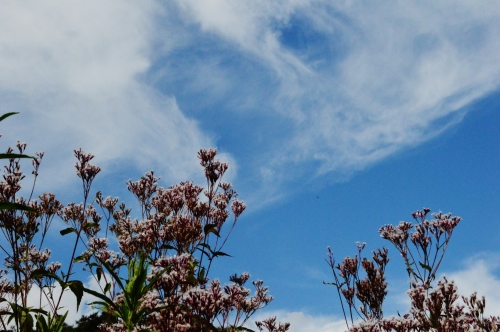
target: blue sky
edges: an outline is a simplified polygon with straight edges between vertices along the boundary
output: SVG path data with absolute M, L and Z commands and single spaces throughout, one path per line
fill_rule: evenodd
M 465 294 L 476 290 L 486 295 L 490 308 L 500 312 L 500 274 L 497 269 L 500 255 L 496 246 L 499 234 L 500 196 L 500 90 L 500 8 L 494 1 L 456 2 L 406 1 L 367 2 L 306 0 L 271 1 L 263 0 L 205 0 L 161 1 L 148 0 L 139 2 L 103 1 L 6 2 L 0 6 L 0 112 L 22 112 L 2 126 L 3 144 L 13 144 L 17 139 L 28 142 L 30 151 L 46 151 L 37 191 L 53 191 L 65 202 L 81 200 L 80 186 L 74 174 L 72 150 L 80 147 L 96 155 L 95 162 L 104 168 L 93 188 L 132 202 L 123 182 L 155 169 L 165 186 L 184 180 L 202 181 L 196 154 L 200 148 L 217 147 L 223 160 L 231 162 L 228 177 L 248 206 L 226 249 L 235 257 L 220 260 L 215 274 L 223 280 L 231 273 L 246 271 L 265 281 L 276 298 L 263 315 L 277 313 L 280 319 L 292 321 L 292 331 L 337 331 L 341 313 L 333 289 L 321 284 L 330 278 L 324 258 L 329 244 L 339 259 L 354 254 L 356 240 L 368 242 L 367 252 L 385 244 L 376 233 L 381 225 L 411 219 L 410 213 L 425 206 L 462 216 L 441 271 L 455 278 Z M 404 310 L 405 277 L 401 262 L 393 249 L 389 272 L 390 291 L 387 311 Z

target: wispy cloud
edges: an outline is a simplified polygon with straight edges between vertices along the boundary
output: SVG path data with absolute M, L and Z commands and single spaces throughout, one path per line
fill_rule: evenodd
M 219 91 L 211 85 L 214 76 L 219 77 L 225 101 L 236 112 L 247 112 L 240 117 L 262 117 L 262 127 L 255 127 L 255 134 L 238 143 L 251 145 L 267 132 L 272 135 L 267 142 L 254 148 L 253 168 L 264 184 L 264 191 L 269 192 L 268 187 L 280 182 L 303 181 L 308 175 L 328 175 L 338 179 L 362 169 L 403 149 L 417 145 L 440 134 L 461 120 L 465 112 L 464 107 L 498 88 L 500 43 L 496 37 L 499 29 L 497 6 L 490 2 L 473 3 L 462 1 L 449 4 L 421 2 L 357 4 L 349 2 L 303 1 L 280 1 L 271 3 L 264 1 L 203 1 L 191 0 L 179 2 L 180 10 L 193 33 L 192 38 L 199 41 L 210 37 L 211 45 L 204 44 L 203 56 L 209 59 L 206 66 L 201 62 L 196 62 L 201 72 L 214 74 L 192 77 L 197 86 L 206 86 L 217 95 Z M 254 68 L 256 63 L 264 70 L 255 70 L 262 84 L 248 89 L 239 77 L 243 71 L 250 84 L 255 78 L 245 68 Z M 240 109 L 232 98 L 244 99 L 241 94 L 242 90 L 260 106 L 248 110 L 245 102 Z M 213 48 L 230 49 L 228 57 L 238 56 L 238 65 L 234 65 Z M 266 119 L 280 129 L 270 129 L 265 125 Z M 227 81 L 235 83 L 232 91 Z M 234 70 L 228 73 L 227 66 Z
M 9 126 L 3 126 L 4 145 L 20 138 L 30 144 L 30 151 L 46 150 L 46 161 L 42 167 L 41 187 L 48 191 L 67 182 L 74 172 L 72 150 L 80 147 L 97 155 L 96 162 L 115 171 L 133 168 L 143 171 L 155 168 L 172 181 L 186 180 L 198 173 L 196 154 L 198 149 L 212 145 L 211 139 L 201 132 L 196 121 L 185 116 L 178 107 L 174 97 L 162 95 L 140 80 L 150 66 L 155 23 L 162 9 L 153 0 L 139 3 L 115 1 L 105 2 L 52 1 L 44 3 L 31 1 L 23 3 L 11 2 L 3 5 L 0 15 L 0 78 L 1 112 L 19 111 L 23 114 L 8 120 Z
M 478 298 L 485 296 L 486 304 L 485 314 L 496 316 L 500 315 L 500 277 L 498 273 L 499 265 L 499 254 L 479 254 L 470 258 L 466 261 L 463 269 L 444 274 L 450 280 L 454 280 L 458 289 L 458 293 L 466 297 L 470 296 L 472 293 L 477 292 Z
M 254 192 L 254 204 L 282 197 L 284 187 L 313 179 L 340 180 L 403 149 L 417 145 L 440 134 L 461 120 L 471 102 L 497 89 L 500 82 L 499 8 L 493 1 L 444 3 L 422 2 L 393 2 L 362 4 L 316 0 L 266 1 L 195 0 L 160 2 L 150 0 L 139 3 L 54 1 L 47 3 L 10 3 L 2 9 L 0 30 L 5 31 L 0 38 L 0 79 L 1 111 L 22 111 L 26 115 L 6 132 L 15 140 L 21 130 L 23 139 L 46 151 L 52 160 L 53 175 L 71 167 L 71 149 L 81 146 L 96 153 L 99 160 L 115 167 L 122 165 L 155 168 L 173 181 L 189 178 L 198 172 L 194 156 L 199 148 L 224 142 L 226 157 L 244 166 L 245 178 L 239 180 Z
M 260 321 L 276 315 L 278 322 L 286 323 L 290 323 L 290 332 L 343 332 L 347 330 L 344 320 L 338 317 L 322 315 L 316 315 L 298 311 L 289 312 L 287 311 L 268 311 L 252 316 L 252 321 Z M 253 329 L 257 328 L 251 323 L 246 325 Z
M 462 264 L 455 269 L 444 271 L 439 275 L 438 280 L 443 280 L 444 276 L 450 281 L 454 281 L 457 288 L 457 293 L 461 296 L 468 297 L 476 291 L 479 299 L 485 295 L 486 303 L 486 315 L 498 316 L 500 305 L 500 276 L 498 272 L 500 266 L 498 253 L 479 253 L 464 260 Z M 407 312 L 411 304 L 410 299 L 405 290 L 397 290 L 401 293 L 392 295 L 392 301 L 385 301 L 390 310 L 390 315 L 399 311 L 400 313 Z M 465 306 L 461 298 L 457 300 Z

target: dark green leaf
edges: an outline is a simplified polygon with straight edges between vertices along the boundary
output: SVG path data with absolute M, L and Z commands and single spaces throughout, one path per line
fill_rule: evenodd
M 191 273 L 187 275 L 184 282 L 182 282 L 192 286 L 196 286 L 198 283 L 198 282 L 192 273 Z
M 66 318 L 69 312 L 70 311 L 65 311 L 67 312 L 63 315 L 56 318 L 56 322 L 57 322 L 55 326 L 54 327 L 53 331 L 60 332 L 62 332 Z
M 31 307 L 26 309 L 30 312 L 32 312 L 46 315 L 47 313 L 46 311 L 42 309 L 38 309 L 32 308 Z
M 224 256 L 233 257 L 228 254 L 220 251 L 216 251 L 218 252 L 213 252 L 213 257 L 222 256 Z
M 36 159 L 35 157 L 27 155 L 14 153 L 0 153 L 0 159 L 18 159 L 22 158 L 27 159 Z
M 77 298 L 77 312 L 83 296 L 84 291 L 84 287 L 82 282 L 78 280 L 75 280 L 68 282 L 67 285 Z
M 198 275 L 198 280 L 201 282 L 205 280 L 205 275 L 206 271 L 204 267 L 202 267 L 201 270 Z
M 42 332 L 50 332 L 50 330 L 45 318 L 45 316 L 40 316 L 42 315 L 38 316 L 37 317 L 38 327 L 40 328 Z
M 429 271 L 430 273 L 432 269 L 431 268 L 431 267 L 420 262 L 419 261 L 420 266 L 425 269 Z
M 86 255 L 82 255 L 77 257 L 74 259 L 74 262 L 79 262 L 86 261 L 84 260 L 88 257 Z
M 149 283 L 144 289 L 144 293 L 147 293 L 150 289 L 154 287 L 156 282 L 166 271 L 170 269 L 170 267 L 166 267 L 168 268 L 165 268 L 160 272 L 156 274 L 155 275 L 149 282 Z
M 217 225 L 215 224 L 208 224 L 204 226 L 204 234 L 207 235 L 210 233 L 214 233 L 217 237 L 220 237 L 219 233 L 216 228 L 217 228 Z
M 28 313 L 30 312 L 26 311 L 23 310 L 21 314 L 21 318 L 20 320 L 21 326 L 22 326 L 24 331 L 32 331 L 33 329 L 34 324 L 33 317 Z
M 33 271 L 30 276 L 35 279 L 37 278 L 46 277 L 52 278 L 56 280 L 61 284 L 63 283 L 62 279 L 54 273 L 51 272 L 43 269 L 37 269 Z
M 19 112 L 10 112 L 6 113 L 1 116 L 0 117 L 0 122 L 7 118 L 7 117 L 17 114 L 19 114 Z
M 102 306 L 108 307 L 112 307 L 117 311 L 119 311 L 119 307 L 110 299 L 104 295 L 95 291 L 92 290 L 84 287 L 83 290 L 83 291 L 96 297 L 104 301 L 104 302 L 99 301 L 90 303 L 91 305 L 94 304 L 98 304 Z M 102 309 L 99 310 L 103 311 Z
M 236 331 L 244 331 L 255 332 L 255 331 L 245 327 L 241 326 L 239 327 L 237 327 L 233 330 Z
M 98 257 L 96 257 L 99 261 L 106 269 L 111 275 L 115 281 L 119 286 L 122 291 L 126 290 L 125 289 L 125 288 L 119 277 L 111 267 L 103 260 Z
M 86 223 L 85 225 L 84 223 L 83 229 L 86 230 L 87 230 L 93 227 L 97 227 L 100 225 L 96 223 Z
M 111 283 L 107 283 L 104 289 L 104 294 L 105 294 L 110 291 L 111 287 Z
M 202 249 L 198 248 L 198 250 L 199 250 L 203 253 L 208 257 L 210 258 L 211 257 L 209 253 Z
M 31 212 L 37 213 L 35 212 L 37 211 L 29 207 L 18 203 L 8 202 L 0 202 L 0 210 L 19 210 Z
M 96 270 L 97 277 L 98 281 L 100 281 L 102 276 L 102 269 L 101 267 L 97 267 Z
M 437 323 L 436 318 L 432 312 L 431 311 L 429 316 L 430 326 L 433 328 L 437 328 Z
M 60 231 L 60 234 L 63 235 L 63 236 L 72 232 L 77 233 L 76 229 L 70 227 Z
M 212 251 L 211 247 L 207 244 L 205 243 L 201 243 L 200 246 L 208 249 L 211 251 Z

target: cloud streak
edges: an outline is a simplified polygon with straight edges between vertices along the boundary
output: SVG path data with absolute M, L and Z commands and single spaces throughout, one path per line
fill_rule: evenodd
M 314 315 L 298 311 L 289 312 L 285 311 L 271 311 L 267 312 L 259 313 L 252 317 L 252 321 L 260 321 L 276 315 L 278 322 L 286 323 L 290 323 L 290 327 L 289 332 L 342 332 L 346 331 L 345 321 L 334 316 L 318 315 Z M 247 324 L 247 328 L 255 329 L 254 324 Z
M 496 90 L 500 83 L 500 52 L 498 9 L 492 1 L 474 2 L 460 1 L 449 4 L 426 2 L 392 2 L 360 5 L 346 1 L 333 3 L 319 0 L 265 1 L 196 0 L 161 2 L 151 0 L 137 4 L 130 2 L 91 2 L 8 3 L 2 12 L 0 46 L 0 94 L 3 98 L 2 111 L 22 111 L 25 115 L 6 133 L 15 140 L 21 131 L 25 140 L 35 143 L 35 149 L 46 149 L 52 176 L 71 165 L 71 150 L 80 146 L 95 153 L 101 162 L 112 167 L 156 168 L 172 182 L 192 178 L 198 171 L 194 156 L 200 147 L 224 145 L 225 158 L 237 162 L 246 176 L 237 180 L 254 193 L 252 205 L 282 197 L 283 189 L 298 183 L 344 180 L 351 175 L 404 149 L 410 148 L 441 134 L 461 120 L 472 102 Z
M 478 298 L 485 296 L 486 301 L 485 316 L 491 315 L 495 316 L 499 316 L 500 300 L 500 279 L 498 275 L 498 254 L 480 254 L 468 259 L 465 263 L 465 268 L 447 273 L 446 276 L 449 280 L 454 280 L 458 289 L 458 293 L 468 298 L 472 293 L 477 292 Z
M 252 146 L 262 135 L 271 134 L 270 143 L 251 147 L 262 156 L 254 159 L 255 174 L 263 183 L 303 181 L 309 174 L 331 177 L 338 180 L 407 148 L 415 146 L 443 133 L 462 119 L 468 105 L 498 88 L 500 44 L 496 36 L 500 28 L 496 6 L 488 1 L 472 4 L 462 0 L 451 5 L 426 2 L 357 4 L 350 2 L 302 1 L 281 1 L 270 3 L 263 1 L 205 1 L 192 0 L 179 2 L 179 7 L 192 38 L 199 43 L 204 39 L 210 39 L 210 45 L 204 45 L 203 57 L 208 61 L 196 63 L 204 74 L 191 77 L 190 82 L 195 86 L 208 86 L 215 94 L 220 93 L 231 107 L 227 112 L 238 113 L 242 119 L 260 118 L 261 127 L 256 127 L 254 135 L 238 143 Z M 244 101 L 240 108 L 233 99 L 245 100 L 248 94 L 256 107 L 249 109 Z M 236 66 L 215 49 L 230 49 L 228 57 L 238 57 Z M 213 76 L 218 76 L 221 90 L 212 89 Z M 265 121 L 272 121 L 279 129 L 269 129 Z M 260 80 L 261 86 L 247 87 L 254 80 Z M 247 72 L 256 67 L 264 69 L 255 71 L 256 78 Z M 238 77 L 245 71 L 245 83 Z M 227 66 L 235 71 L 228 73 Z
M 8 120 L 10 125 L 2 130 L 10 144 L 16 139 L 22 139 L 30 143 L 30 151 L 46 151 L 40 186 L 47 190 L 66 184 L 74 175 L 72 150 L 80 147 L 97 155 L 96 162 L 119 171 L 132 168 L 142 172 L 155 168 L 173 182 L 195 177 L 199 171 L 196 165 L 196 153 L 200 148 L 212 145 L 211 139 L 199 130 L 197 122 L 186 117 L 179 108 L 174 97 L 162 95 L 140 80 L 150 66 L 155 22 L 162 10 L 153 0 L 139 3 L 115 1 L 101 2 L 52 1 L 42 4 L 35 1 L 24 3 L 10 2 L 2 7 L 0 30 L 4 32 L 0 38 L 0 94 L 2 98 L 1 112 L 19 111 L 23 114 Z

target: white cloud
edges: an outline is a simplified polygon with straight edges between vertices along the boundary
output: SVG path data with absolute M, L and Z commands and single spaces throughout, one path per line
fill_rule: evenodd
M 91 97 L 104 96 L 132 83 L 134 76 L 146 70 L 149 65 L 148 53 L 150 46 L 152 27 L 150 17 L 156 7 L 153 1 L 143 1 L 140 6 L 132 2 L 112 1 L 88 1 L 84 3 L 76 1 L 20 2 L 10 1 L 3 4 L 0 16 L 0 31 L 4 32 L 0 38 L 0 70 L 2 74 L 0 85 L 3 89 L 22 93 L 43 95 L 52 93 L 71 92 Z
M 13 145 L 17 139 L 29 142 L 29 153 L 44 150 L 46 154 L 39 185 L 44 191 L 65 184 L 74 177 L 74 160 L 72 150 L 80 147 L 96 155 L 95 162 L 109 172 L 118 171 L 132 168 L 144 172 L 153 168 L 168 181 L 178 181 L 196 178 L 200 171 L 195 154 L 200 148 L 213 146 L 211 139 L 199 130 L 197 122 L 188 118 L 180 111 L 174 98 L 162 95 L 143 82 L 141 78 L 150 67 L 155 35 L 154 28 L 162 9 L 153 0 L 140 2 L 126 1 L 52 1 L 44 2 L 30 1 L 21 3 L 13 1 L 3 4 L 0 16 L 0 80 L 1 112 L 17 111 L 22 113 L 1 123 L 5 144 Z
M 339 91 L 331 93 L 345 100 L 335 109 L 328 105 L 317 112 L 312 124 L 306 130 L 307 136 L 320 144 L 312 148 L 325 163 L 322 170 L 328 171 L 345 165 L 352 168 L 359 168 L 378 160 L 404 147 L 413 145 L 441 133 L 442 128 L 460 118 L 456 112 L 473 100 L 496 89 L 499 84 L 498 75 L 500 68 L 497 63 L 500 44 L 494 36 L 500 27 L 495 18 L 499 13 L 477 10 L 468 2 L 455 3 L 449 8 L 443 4 L 415 3 L 351 4 L 339 8 L 341 12 L 349 17 L 348 37 L 352 39 L 349 52 L 345 59 L 339 62 L 337 76 L 331 80 Z M 436 127 L 436 122 L 448 116 L 452 117 Z
M 499 255 L 490 253 L 482 253 L 473 256 L 465 260 L 461 267 L 447 271 L 442 271 L 437 280 L 443 280 L 444 276 L 449 281 L 454 281 L 457 288 L 457 293 L 461 296 L 468 297 L 476 291 L 479 299 L 485 295 L 486 303 L 486 315 L 491 315 L 498 316 L 500 313 L 500 292 Z M 391 314 L 395 314 L 397 309 L 401 314 L 408 312 L 411 305 L 409 297 L 406 293 L 408 286 L 404 289 L 401 284 L 397 288 L 397 293 L 393 295 L 391 301 L 386 299 L 385 304 L 389 306 Z M 458 302 L 464 304 L 460 297 Z
M 197 71 L 207 73 L 190 78 L 194 85 L 210 87 L 210 92 L 218 93 L 238 111 L 238 102 L 251 93 L 248 99 L 259 100 L 256 107 L 247 110 L 244 100 L 240 109 L 277 124 L 271 139 L 254 150 L 263 156 L 255 159 L 255 178 L 265 174 L 284 174 L 283 182 L 301 180 L 312 173 L 318 175 L 329 173 L 337 180 L 379 161 L 403 149 L 414 146 L 439 135 L 462 119 L 466 111 L 463 107 L 497 89 L 500 83 L 500 41 L 496 37 L 500 29 L 499 10 L 493 1 L 444 3 L 422 2 L 392 2 L 361 4 L 348 1 L 339 2 L 321 1 L 233 1 L 229 0 L 209 1 L 190 0 L 177 2 L 185 21 L 190 23 L 191 38 L 199 43 L 210 36 L 212 43 L 204 45 L 204 61 L 196 62 Z M 241 61 L 232 73 L 225 70 L 227 57 L 209 52 L 218 48 L 239 55 Z M 250 75 L 251 69 L 244 73 L 262 84 L 246 91 L 248 79 L 240 80 L 242 66 L 252 68 L 256 61 L 264 70 L 255 72 L 256 78 Z M 252 142 L 267 134 L 268 127 L 263 124 L 248 141 Z M 281 187 L 274 177 L 270 183 L 263 183 L 262 191 L 269 195 L 269 186 Z M 288 39 L 287 32 L 294 38 L 305 38 L 299 47 Z M 220 83 L 221 91 L 213 87 L 213 83 Z M 279 189 L 270 195 L 278 196 Z M 192 29 L 193 24 L 200 30 Z
M 498 255 L 488 254 L 483 254 L 472 257 L 466 261 L 464 269 L 450 272 L 445 274 L 448 280 L 454 280 L 458 289 L 458 293 L 464 296 L 469 297 L 472 293 L 477 292 L 478 298 L 485 296 L 486 302 L 486 307 L 485 311 L 486 315 L 491 315 L 496 316 L 500 315 L 500 276 L 498 272 L 499 264 Z
M 277 316 L 276 322 L 290 323 L 289 332 L 343 332 L 347 330 L 344 320 L 338 317 L 322 315 L 315 315 L 306 313 L 299 311 L 290 312 L 286 311 L 277 311 L 267 312 L 260 313 L 260 312 L 251 318 L 251 322 L 257 321 L 261 321 L 270 317 Z M 247 325 L 249 328 L 256 329 L 253 323 Z
M 214 139 L 199 128 L 213 122 L 217 137 L 225 137 L 227 131 L 242 131 L 251 122 L 253 127 L 238 143 L 250 155 L 247 178 L 256 198 L 252 204 L 281 197 L 283 184 L 323 175 L 340 180 L 401 150 L 421 143 L 440 134 L 464 118 L 465 106 L 497 89 L 500 83 L 499 9 L 493 1 L 441 3 L 427 2 L 391 2 L 363 4 L 314 0 L 274 1 L 191 0 L 171 2 L 86 1 L 54 1 L 45 2 L 6 2 L 0 16 L 0 81 L 1 111 L 22 111 L 10 128 L 2 128 L 10 140 L 23 139 L 46 151 L 49 174 L 64 182 L 72 172 L 71 150 L 81 146 L 97 155 L 97 161 L 115 169 L 121 167 L 154 168 L 171 182 L 195 177 L 199 170 L 194 156 L 199 148 L 215 145 Z M 218 109 L 211 109 L 215 102 L 224 104 L 242 117 L 233 123 L 216 125 L 227 115 Z M 177 102 L 181 98 L 192 103 L 197 122 L 187 117 Z
M 91 295 L 84 293 L 79 307 L 77 312 L 77 301 L 75 296 L 70 289 L 66 289 L 61 299 L 59 307 L 58 314 L 62 315 L 68 312 L 65 322 L 69 325 L 72 325 L 84 315 L 88 315 L 95 311 L 87 304 L 97 301 L 98 299 Z M 40 288 L 34 284 L 28 296 L 28 307 L 30 306 L 34 308 L 42 308 L 43 310 L 50 311 L 50 306 L 45 295 L 40 296 Z M 101 291 L 97 282 L 93 277 L 89 277 L 86 283 L 84 283 L 84 287 L 99 292 Z M 53 298 L 57 301 L 61 293 L 61 286 L 56 282 L 52 292 Z M 103 288 L 105 284 L 101 281 Z M 41 299 L 41 305 L 39 304 Z

